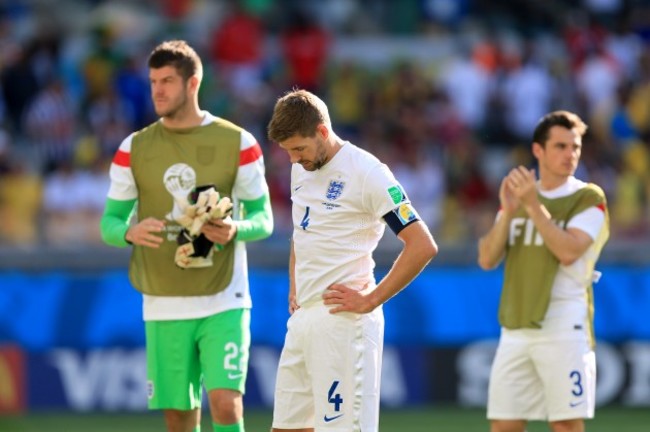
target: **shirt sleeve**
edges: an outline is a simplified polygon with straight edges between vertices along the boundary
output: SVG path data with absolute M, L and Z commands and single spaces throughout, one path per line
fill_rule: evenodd
M 252 241 L 264 239 L 272 233 L 273 227 L 273 220 L 268 187 L 265 177 L 265 168 L 262 150 L 255 138 L 249 132 L 243 131 L 241 135 L 241 144 L 239 168 L 233 189 L 233 197 L 240 201 L 244 207 L 243 220 L 235 221 L 237 228 L 237 241 Z
M 590 236 L 594 240 L 597 238 L 605 222 L 605 213 L 603 208 L 596 206 L 587 209 L 571 218 L 567 225 L 567 228 L 574 228 L 582 230 Z
M 119 201 L 107 197 L 105 209 L 100 222 L 100 230 L 103 241 L 109 245 L 119 247 L 125 247 L 129 245 L 125 238 L 126 233 L 129 227 L 129 223 L 134 211 L 136 200 L 131 200 Z
M 100 230 L 103 241 L 110 246 L 125 247 L 129 245 L 124 237 L 128 229 L 130 220 L 133 214 L 138 195 L 137 188 L 130 164 L 130 157 L 133 134 L 130 134 L 120 145 L 114 156 L 109 170 L 110 184 L 103 214 L 100 223 Z
M 368 172 L 364 181 L 363 199 L 363 203 L 367 210 L 376 217 L 379 218 L 403 205 L 410 205 L 410 201 L 406 193 L 401 185 L 396 179 L 388 167 L 384 164 L 378 164 Z
M 243 220 L 238 220 L 234 222 L 237 227 L 237 240 L 247 242 L 261 240 L 270 236 L 273 229 L 273 217 L 269 195 L 266 194 L 256 200 L 242 200 L 245 216 Z
M 108 193 L 108 198 L 116 200 L 132 200 L 138 198 L 138 193 L 137 188 L 130 164 L 130 157 L 133 133 L 123 141 L 114 156 L 110 168 L 110 185 Z
M 268 187 L 265 177 L 265 168 L 263 154 L 260 146 L 253 136 L 248 131 L 243 131 L 241 135 L 241 145 L 239 167 L 235 182 L 233 189 L 233 196 L 240 200 L 256 200 L 263 196 L 268 194 Z

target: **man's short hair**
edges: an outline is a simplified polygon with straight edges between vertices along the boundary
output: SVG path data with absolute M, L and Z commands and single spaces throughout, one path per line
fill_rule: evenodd
M 268 137 L 271 141 L 279 143 L 288 139 L 296 135 L 303 137 L 313 137 L 316 133 L 317 128 L 321 123 L 331 129 L 331 123 L 327 106 L 322 100 L 312 93 L 305 90 L 295 89 L 288 92 L 277 101 L 274 108 L 272 118 L 268 126 Z
M 560 126 L 570 130 L 575 130 L 580 136 L 584 136 L 587 130 L 587 126 L 577 114 L 563 110 L 557 110 L 549 113 L 542 117 L 536 127 L 533 136 L 533 141 L 543 146 L 544 146 L 549 137 L 550 129 L 554 126 Z
M 183 40 L 171 40 L 163 42 L 154 48 L 149 57 L 148 64 L 149 68 L 158 69 L 166 66 L 170 66 L 174 67 L 186 82 L 190 77 L 195 76 L 201 81 L 203 74 L 203 68 L 200 58 L 193 48 Z

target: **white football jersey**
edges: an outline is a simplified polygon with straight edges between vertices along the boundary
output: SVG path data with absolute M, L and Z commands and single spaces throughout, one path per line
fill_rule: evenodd
M 374 156 L 347 141 L 330 161 L 319 170 L 307 171 L 299 164 L 293 164 L 291 180 L 292 217 L 294 226 L 293 243 L 295 258 L 295 276 L 297 301 L 299 305 L 321 300 L 322 293 L 333 283 L 342 283 L 352 288 L 361 289 L 367 285 L 374 288 L 375 283 L 373 270 L 375 266 L 372 254 L 384 232 L 385 225 L 382 217 L 393 209 L 404 225 L 417 217 L 411 206 L 406 194 L 389 169 Z

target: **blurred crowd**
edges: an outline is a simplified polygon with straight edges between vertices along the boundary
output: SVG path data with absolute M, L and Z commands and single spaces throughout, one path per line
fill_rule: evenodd
M 498 205 L 497 190 L 501 177 L 515 164 L 533 165 L 530 150 L 532 132 L 538 119 L 549 110 L 566 109 L 579 113 L 590 127 L 577 177 L 600 184 L 608 194 L 614 241 L 648 241 L 650 235 L 650 2 L 643 0 L 302 0 L 136 0 L 19 0 L 0 4 L 0 245 L 22 246 L 100 244 L 98 224 L 109 183 L 108 169 L 113 154 L 125 136 L 157 119 L 151 108 L 146 60 L 151 49 L 163 39 L 184 38 L 196 47 L 204 62 L 205 74 L 200 96 L 202 108 L 240 124 L 255 135 L 264 151 L 276 222 L 275 238 L 285 240 L 290 233 L 289 166 L 288 156 L 266 138 L 265 128 L 276 98 L 295 85 L 314 91 L 328 102 L 335 130 L 341 137 L 371 151 L 390 165 L 439 242 L 472 242 L 491 225 Z

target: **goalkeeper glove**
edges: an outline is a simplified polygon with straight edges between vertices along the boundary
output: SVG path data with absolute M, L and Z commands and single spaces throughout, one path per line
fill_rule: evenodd
M 196 188 L 191 198 L 194 203 L 185 206 L 181 215 L 175 219 L 183 228 L 177 238 L 178 247 L 175 254 L 175 262 L 179 267 L 186 268 L 208 267 L 212 265 L 213 242 L 209 240 L 200 232 L 204 223 L 211 219 L 222 219 L 229 216 L 232 212 L 232 201 L 227 197 L 223 197 L 211 186 L 202 186 Z
M 184 268 L 201 268 L 213 266 L 212 256 L 213 252 L 213 243 L 202 234 L 198 236 L 191 236 L 187 230 L 183 229 L 179 234 L 176 241 L 179 245 L 176 250 L 174 259 L 177 266 Z

